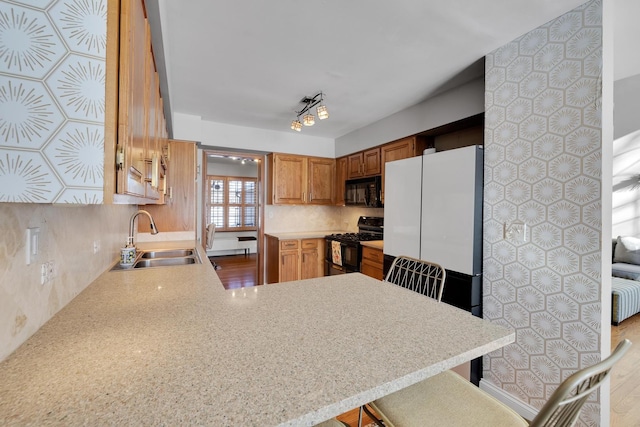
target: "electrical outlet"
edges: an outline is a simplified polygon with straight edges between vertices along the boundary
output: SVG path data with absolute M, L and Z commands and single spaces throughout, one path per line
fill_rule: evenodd
M 38 227 L 27 228 L 26 239 L 26 245 L 25 243 L 26 251 L 26 264 L 29 265 L 36 260 L 38 254 L 39 248 L 39 238 L 40 228 Z
M 48 262 L 48 267 L 47 278 L 47 282 L 52 281 L 56 274 L 56 269 L 55 260 L 54 262 L 53 260 Z
M 100 240 L 95 240 L 93 243 L 93 253 L 96 254 L 100 251 Z
M 47 279 L 48 267 L 48 263 L 41 264 L 40 284 L 43 285 L 46 283 Z

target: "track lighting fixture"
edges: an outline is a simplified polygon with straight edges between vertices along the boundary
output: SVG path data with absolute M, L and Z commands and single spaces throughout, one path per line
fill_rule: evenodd
M 300 132 L 302 129 L 302 125 L 307 126 L 313 126 L 315 123 L 315 117 L 310 111 L 312 108 L 317 106 L 316 110 L 319 120 L 323 120 L 329 117 L 328 108 L 323 104 L 323 93 L 319 91 L 314 97 L 305 97 L 299 102 L 304 105 L 301 110 L 295 111 L 296 115 L 296 119 L 293 120 L 291 124 L 291 129 Z M 299 120 L 302 115 L 302 122 Z

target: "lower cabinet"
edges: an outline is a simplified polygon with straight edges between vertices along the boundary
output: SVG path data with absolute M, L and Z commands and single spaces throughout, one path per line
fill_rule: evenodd
M 363 246 L 362 250 L 361 273 L 376 279 L 381 280 L 383 279 L 383 266 L 384 256 L 382 250 L 366 246 Z
M 323 263 L 323 259 L 325 240 L 316 238 L 306 239 L 285 239 L 281 240 L 273 236 L 267 235 L 267 260 L 266 264 L 267 268 L 267 283 L 275 283 L 305 279 L 320 277 L 324 275 Z

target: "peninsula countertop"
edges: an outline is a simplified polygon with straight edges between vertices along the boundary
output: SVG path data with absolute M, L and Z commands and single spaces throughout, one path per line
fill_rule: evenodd
M 514 340 L 513 332 L 450 306 L 357 273 L 225 291 L 202 249 L 198 248 L 203 264 L 103 273 L 0 365 L 0 425 L 132 425 L 309 426 L 508 344 Z M 367 304 L 352 304 L 367 294 Z

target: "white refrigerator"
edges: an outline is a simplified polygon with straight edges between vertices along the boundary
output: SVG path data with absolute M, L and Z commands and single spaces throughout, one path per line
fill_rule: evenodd
M 482 227 L 483 147 L 471 146 L 391 162 L 385 164 L 384 237 L 385 265 L 389 265 L 392 258 L 403 255 L 441 264 L 447 272 L 442 300 L 470 312 L 482 318 Z M 472 364 L 471 380 L 477 383 L 481 369 L 478 361 Z

